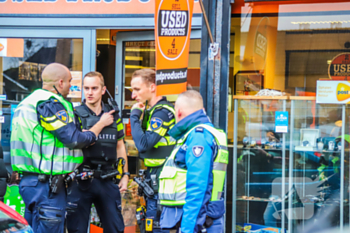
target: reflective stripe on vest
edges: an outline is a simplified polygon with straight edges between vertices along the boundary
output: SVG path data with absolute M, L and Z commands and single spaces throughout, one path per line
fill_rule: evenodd
M 44 119 L 42 116 L 38 116 L 36 109 L 39 102 L 47 101 L 52 97 L 56 98 L 64 107 L 66 109 L 67 115 L 66 121 L 61 121 L 54 116 L 46 118 L 45 121 L 41 120 L 47 124 L 46 121 L 50 120 L 54 121 L 48 127 L 54 130 L 67 124 L 75 121 L 72 104 L 64 99 L 63 97 L 45 90 L 39 89 L 34 92 L 22 101 L 15 110 L 12 121 L 11 148 L 11 164 L 14 171 L 39 173 L 56 175 L 68 173 L 75 170 L 83 161 L 83 155 L 81 150 L 72 150 L 68 148 L 48 131 L 43 128 L 39 123 L 39 119 Z
M 176 140 L 171 137 L 168 133 L 168 132 L 175 124 L 175 119 L 174 117 L 173 119 L 168 122 L 163 122 L 163 125 L 169 127 L 168 129 L 161 127 L 160 128 L 156 130 L 152 130 L 150 122 L 152 118 L 152 115 L 156 109 L 163 108 L 167 109 L 169 111 L 174 114 L 175 118 L 175 111 L 173 107 L 166 104 L 160 104 L 156 105 L 151 109 L 149 118 L 147 124 L 147 131 L 151 131 L 156 133 L 160 135 L 162 137 L 159 141 L 154 147 L 156 149 L 160 147 L 170 147 L 169 152 L 176 143 Z M 144 158 L 144 165 L 147 167 L 157 167 L 163 165 L 166 159 L 165 158 L 170 154 L 165 154 L 161 156 L 165 159 L 161 159 L 157 158 L 158 159 L 150 158 Z M 154 152 L 157 153 L 157 151 Z
M 212 201 L 220 200 L 223 190 L 224 183 L 226 174 L 226 170 L 228 162 L 227 137 L 225 133 L 221 130 L 216 129 L 208 125 L 202 124 L 193 128 L 182 137 L 178 142 L 170 156 L 165 163 L 160 175 L 159 188 L 159 194 L 160 204 L 170 206 L 180 206 L 185 204 L 186 193 L 186 180 L 187 170 L 179 167 L 175 163 L 175 157 L 177 153 L 180 148 L 185 142 L 189 134 L 198 127 L 202 127 L 209 131 L 214 137 L 216 141 L 217 145 L 217 153 L 213 165 L 213 184 L 211 200 Z

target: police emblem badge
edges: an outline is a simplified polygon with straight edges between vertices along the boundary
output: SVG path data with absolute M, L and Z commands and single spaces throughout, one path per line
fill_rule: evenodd
M 194 155 L 194 156 L 198 157 L 201 156 L 204 150 L 204 147 L 200 146 L 194 146 L 192 149 L 192 151 Z
M 151 119 L 150 124 L 152 130 L 156 130 L 160 128 L 162 126 L 163 122 L 160 118 L 155 117 Z
M 69 123 L 68 122 L 69 117 L 66 111 L 65 110 L 61 110 L 59 111 L 55 114 L 58 119 L 65 123 Z

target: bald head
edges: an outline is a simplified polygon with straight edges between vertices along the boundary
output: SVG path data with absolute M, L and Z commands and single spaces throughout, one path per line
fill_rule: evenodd
M 52 64 L 47 65 L 43 71 L 42 73 L 43 87 L 43 88 L 52 92 L 55 92 L 54 85 L 58 91 L 65 97 L 68 95 L 70 86 L 71 75 L 69 69 L 65 66 L 61 64 L 57 63 L 50 63 Z
M 42 74 L 43 85 L 45 84 L 56 83 L 58 80 L 68 78 L 69 73 L 70 73 L 67 67 L 61 64 L 57 63 L 52 63 L 48 65 L 47 65 L 43 71 Z
M 199 92 L 198 92 L 194 90 L 189 90 L 182 93 L 178 96 L 178 98 L 175 103 L 176 117 L 176 121 L 178 122 L 189 115 L 199 110 L 203 109 L 203 101 L 202 97 Z

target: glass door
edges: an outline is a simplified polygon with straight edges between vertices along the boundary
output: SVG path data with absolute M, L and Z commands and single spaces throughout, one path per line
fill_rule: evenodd
M 1 146 L 4 152 L 4 159 L 8 170 L 11 171 L 10 160 L 10 148 L 11 122 L 12 116 L 19 102 L 29 95 L 35 90 L 42 87 L 42 81 L 41 74 L 46 65 L 55 62 L 63 64 L 68 67 L 73 77 L 71 91 L 68 97 L 74 103 L 81 103 L 81 90 L 82 75 L 95 67 L 91 62 L 91 51 L 93 51 L 91 43 L 91 30 L 68 30 L 64 29 L 56 30 L 47 29 L 43 30 L 19 29 L 0 29 L 0 114 Z

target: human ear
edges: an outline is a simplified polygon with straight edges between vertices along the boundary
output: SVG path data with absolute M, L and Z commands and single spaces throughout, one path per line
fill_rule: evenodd
M 60 79 L 58 82 L 59 89 L 60 87 L 62 90 L 63 86 L 63 82 L 64 83 L 63 79 Z
M 151 85 L 150 83 L 150 88 L 151 92 L 156 92 L 156 86 L 153 82 Z
M 177 121 L 180 119 L 181 119 L 181 117 L 183 114 L 182 110 L 178 108 L 176 112 L 176 116 L 178 120 Z

